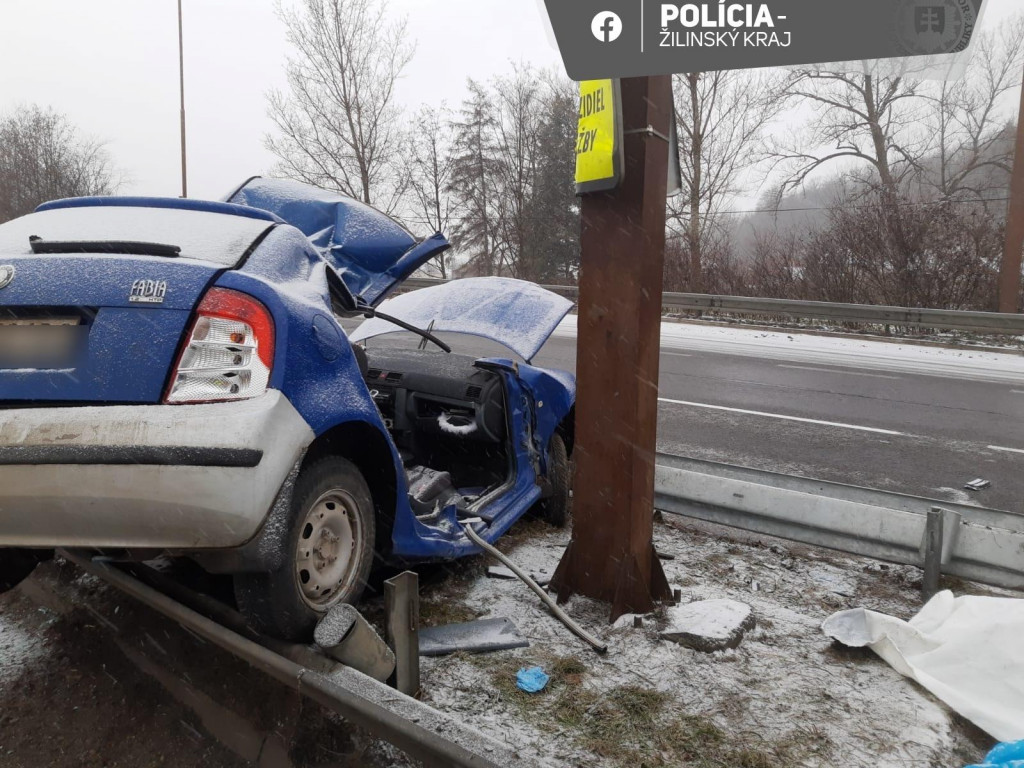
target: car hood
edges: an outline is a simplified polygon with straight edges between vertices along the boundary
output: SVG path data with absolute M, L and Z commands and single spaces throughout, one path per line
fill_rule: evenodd
M 402 226 L 380 211 L 346 196 L 293 181 L 254 177 L 226 198 L 226 202 L 255 208 L 272 213 L 303 232 L 325 259 L 341 276 L 352 293 L 371 306 L 375 305 L 424 263 L 451 247 L 441 233 L 419 242 Z
M 573 306 L 573 302 L 533 283 L 508 278 L 482 277 L 456 280 L 401 295 L 382 303 L 380 310 L 408 323 L 433 331 L 468 334 L 495 341 L 528 361 L 533 358 Z M 364 322 L 349 337 L 355 342 L 384 334 L 403 331 L 397 326 L 377 317 Z

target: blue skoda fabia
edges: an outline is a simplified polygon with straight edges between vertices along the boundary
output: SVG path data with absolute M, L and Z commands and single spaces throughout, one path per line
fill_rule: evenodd
M 161 554 L 190 557 L 209 571 L 233 575 L 238 604 L 256 627 L 286 638 L 303 638 L 331 605 L 359 598 L 376 555 L 391 562 L 455 558 L 479 551 L 462 528 L 468 519 L 480 535 L 493 542 L 535 504 L 556 525 L 567 520 L 575 386 L 572 375 L 529 364 L 572 303 L 532 284 L 501 278 L 464 279 L 386 299 L 413 271 L 450 246 L 441 234 L 419 242 L 390 218 L 351 199 L 293 182 L 251 179 L 223 202 L 140 198 L 82 198 L 45 203 L 30 215 L 0 225 L 0 580 L 11 586 L 56 547 L 87 548 L 115 558 L 146 558 Z M 436 334 L 469 334 L 495 341 L 512 354 L 488 359 L 456 354 Z M 419 334 L 419 346 L 366 340 L 401 331 Z M 351 334 L 338 320 L 367 317 Z

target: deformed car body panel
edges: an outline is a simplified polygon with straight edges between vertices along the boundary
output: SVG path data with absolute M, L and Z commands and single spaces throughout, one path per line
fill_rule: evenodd
M 178 407 L 162 405 L 0 409 L 0 538 L 7 547 L 83 546 L 176 549 L 240 546 L 257 533 L 284 479 L 314 437 L 310 427 L 282 393 L 272 390 L 259 397 L 243 401 Z
M 437 332 L 459 333 L 481 337 L 498 343 L 528 361 L 534 357 L 572 307 L 573 302 L 535 284 L 515 279 L 498 277 L 481 277 L 455 280 L 390 298 L 380 306 L 380 310 L 408 323 Z M 401 328 L 381 318 L 371 318 L 360 325 L 350 336 L 354 343 L 385 334 L 401 332 Z
M 375 305 L 401 282 L 427 261 L 450 247 L 448 241 L 439 234 L 420 242 L 394 220 L 372 207 L 340 194 L 318 189 L 294 181 L 253 177 L 229 196 L 228 202 L 271 212 L 302 232 L 313 244 L 330 265 L 336 269 L 354 295 L 359 296 L 369 305 Z

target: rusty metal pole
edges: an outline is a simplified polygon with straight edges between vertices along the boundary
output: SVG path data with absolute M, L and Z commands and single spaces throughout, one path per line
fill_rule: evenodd
M 186 149 L 185 85 L 184 76 L 183 35 L 182 0 L 178 0 L 178 22 L 179 44 L 179 75 L 180 97 L 180 128 L 181 150 L 181 174 L 182 198 L 187 198 L 187 172 Z
M 671 599 L 670 589 L 653 546 L 653 496 L 665 230 L 669 132 L 672 107 L 670 76 L 622 79 L 621 90 L 624 142 L 624 179 L 616 190 L 582 197 L 582 244 L 578 330 L 575 465 L 572 539 L 551 581 L 560 601 L 577 594 L 612 603 L 611 621 L 628 612 L 643 613 L 652 610 L 656 601 Z
M 1022 256 L 1024 249 L 1024 88 L 1022 88 L 1010 189 L 1010 199 L 1006 224 L 1005 245 L 999 279 L 999 311 L 1005 313 L 1014 313 L 1018 311 L 1021 280 Z

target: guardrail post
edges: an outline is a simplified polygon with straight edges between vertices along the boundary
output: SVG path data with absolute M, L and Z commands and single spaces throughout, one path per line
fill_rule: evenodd
M 401 692 L 417 698 L 420 691 L 419 649 L 418 637 L 419 611 L 418 576 L 415 572 L 406 571 L 385 581 L 386 641 L 394 653 L 396 662 L 395 672 L 390 681 Z
M 933 507 L 927 514 L 924 541 L 924 572 L 922 584 L 923 599 L 927 602 L 939 591 L 939 584 L 943 555 L 943 527 L 944 510 L 938 507 Z

